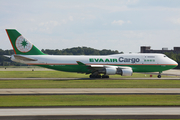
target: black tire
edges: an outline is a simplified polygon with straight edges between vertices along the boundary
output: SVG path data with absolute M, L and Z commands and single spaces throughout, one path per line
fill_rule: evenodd
M 101 78 L 101 76 L 97 75 L 91 75 L 88 77 L 93 78 Z
M 102 78 L 109 78 L 109 76 L 107 75 L 103 75 Z
M 156 76 L 159 78 L 161 78 L 161 75 Z
M 89 78 L 92 78 L 92 75 L 90 75 Z
M 101 78 L 101 75 L 97 75 L 97 78 Z

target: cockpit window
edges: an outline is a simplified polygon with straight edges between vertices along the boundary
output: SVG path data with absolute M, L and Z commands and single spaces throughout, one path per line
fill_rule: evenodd
M 166 57 L 168 56 L 163 56 Z

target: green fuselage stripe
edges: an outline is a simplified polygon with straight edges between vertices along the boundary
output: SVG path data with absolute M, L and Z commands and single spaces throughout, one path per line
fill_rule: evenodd
M 134 73 L 135 72 L 160 72 L 171 69 L 177 66 L 178 65 L 166 65 L 162 64 L 152 65 L 147 64 L 149 65 L 142 64 L 144 65 L 122 65 L 124 64 L 118 65 L 117 64 L 113 66 L 122 66 L 131 67 Z M 52 65 L 47 64 L 49 65 L 37 65 L 39 66 L 52 69 L 61 71 L 72 72 L 78 72 L 87 73 L 91 73 L 91 72 L 88 68 L 87 66 L 81 66 L 77 64 L 68 64 L 54 65 L 50 64 Z M 109 63 L 108 65 L 110 65 Z

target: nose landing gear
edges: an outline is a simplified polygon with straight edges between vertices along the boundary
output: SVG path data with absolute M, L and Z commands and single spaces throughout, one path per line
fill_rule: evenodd
M 161 73 L 163 72 L 159 72 L 158 76 L 156 77 L 161 78 Z

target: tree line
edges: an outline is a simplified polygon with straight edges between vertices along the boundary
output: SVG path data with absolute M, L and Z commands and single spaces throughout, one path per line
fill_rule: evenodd
M 41 51 L 46 54 L 53 55 L 107 55 L 114 54 L 118 54 L 120 53 L 116 50 L 108 50 L 106 49 L 100 50 L 88 47 L 72 47 L 74 48 L 69 48 L 60 50 L 58 49 L 54 50 L 46 49 L 44 50 L 43 48 Z

